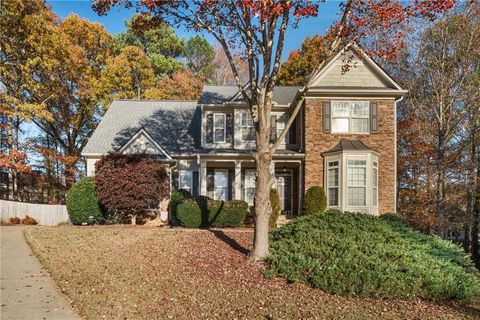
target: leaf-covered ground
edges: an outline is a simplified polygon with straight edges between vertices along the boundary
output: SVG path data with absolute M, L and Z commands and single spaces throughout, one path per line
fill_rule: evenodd
M 252 241 L 252 232 L 248 230 L 228 230 L 218 231 L 169 229 L 148 227 L 107 226 L 103 227 L 81 227 L 33 228 L 26 231 L 26 238 L 44 266 L 49 270 L 61 289 L 71 300 L 74 307 L 88 319 L 135 319 L 139 318 L 176 319 L 381 319 L 474 319 L 480 316 L 479 306 L 439 305 L 418 301 L 384 301 L 342 297 L 325 293 L 302 284 L 288 284 L 282 279 L 265 279 L 262 268 L 249 263 L 246 256 Z

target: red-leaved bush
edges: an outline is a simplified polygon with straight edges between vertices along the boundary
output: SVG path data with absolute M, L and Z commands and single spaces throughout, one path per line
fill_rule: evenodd
M 98 200 L 107 210 L 108 213 L 124 219 L 128 217 L 132 218 L 133 223 L 137 215 L 148 209 L 156 208 L 164 197 L 168 196 L 168 176 L 165 166 L 151 156 L 145 155 L 125 155 L 116 153 L 112 153 L 103 157 L 96 164 L 96 192 Z

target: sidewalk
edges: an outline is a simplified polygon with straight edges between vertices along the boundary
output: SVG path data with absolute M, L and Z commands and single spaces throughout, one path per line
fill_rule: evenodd
M 0 226 L 1 248 L 1 273 L 0 284 L 1 288 L 0 295 L 0 317 L 2 320 L 19 319 L 81 319 L 75 314 L 64 295 L 60 293 L 58 287 L 38 261 L 25 241 L 22 231 L 27 227 L 19 226 Z

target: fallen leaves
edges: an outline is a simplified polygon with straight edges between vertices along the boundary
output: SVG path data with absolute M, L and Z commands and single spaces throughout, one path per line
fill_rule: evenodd
M 28 231 L 27 235 L 36 253 L 75 307 L 88 319 L 105 318 L 109 319 L 142 318 L 193 319 L 197 318 L 224 319 L 266 318 L 271 319 L 343 319 L 347 318 L 374 319 L 378 318 L 395 319 L 466 319 L 478 317 L 478 309 L 464 307 L 457 305 L 437 305 L 420 301 L 383 301 L 355 298 L 348 298 L 327 294 L 302 284 L 289 284 L 281 278 L 268 279 L 264 277 L 264 267 L 249 263 L 245 251 L 250 249 L 253 235 L 251 231 L 239 230 L 223 230 L 219 231 L 170 229 L 122 226 L 37 228 Z

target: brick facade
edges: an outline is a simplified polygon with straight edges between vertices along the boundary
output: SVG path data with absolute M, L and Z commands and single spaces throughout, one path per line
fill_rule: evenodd
M 395 211 L 395 207 L 394 203 L 395 199 L 395 133 L 395 99 L 356 99 L 363 101 L 367 100 L 378 102 L 378 133 L 364 134 L 336 134 L 324 133 L 323 128 L 323 103 L 324 99 L 318 98 L 308 98 L 305 103 L 304 114 L 304 122 L 305 174 L 305 190 L 312 186 L 323 186 L 324 182 L 324 160 L 321 154 L 335 146 L 342 138 L 352 140 L 360 140 L 366 145 L 379 153 L 379 172 L 378 176 L 379 182 L 379 214 Z M 357 100 L 348 98 L 348 100 Z

